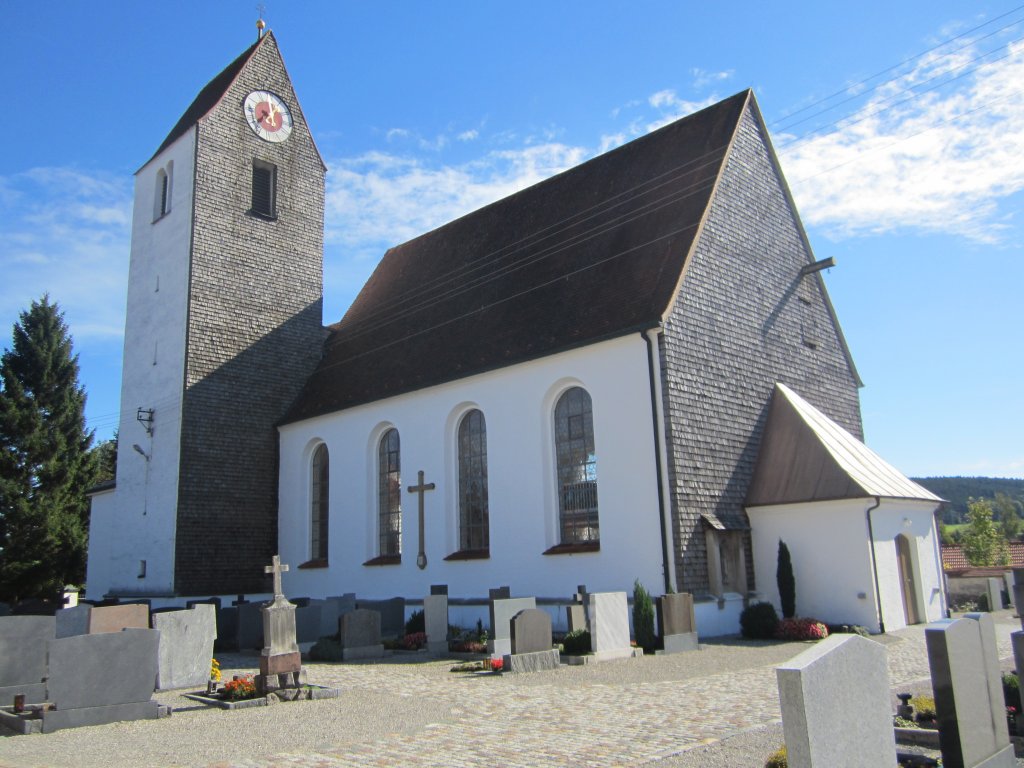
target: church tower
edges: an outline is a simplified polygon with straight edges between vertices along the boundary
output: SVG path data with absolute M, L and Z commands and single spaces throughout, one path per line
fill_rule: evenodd
M 116 487 L 93 496 L 87 596 L 183 596 L 267 591 L 261 566 L 276 552 L 278 453 L 277 425 L 319 359 L 322 345 L 322 276 L 325 167 L 311 135 L 272 32 L 258 40 L 202 89 L 149 161 L 136 174 L 124 351 Z

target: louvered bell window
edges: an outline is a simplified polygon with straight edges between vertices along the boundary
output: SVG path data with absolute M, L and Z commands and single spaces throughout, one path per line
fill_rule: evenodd
M 276 218 L 276 193 L 277 169 L 274 165 L 260 161 L 254 161 L 253 165 L 252 186 L 252 206 L 251 211 L 254 215 L 270 219 Z

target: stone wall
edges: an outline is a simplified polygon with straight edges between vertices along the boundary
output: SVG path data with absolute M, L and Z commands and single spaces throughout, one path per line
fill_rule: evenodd
M 677 573 L 676 589 L 700 594 L 709 590 L 703 516 L 732 530 L 749 528 L 743 504 L 756 460 L 762 430 L 775 381 L 782 381 L 859 438 L 862 434 L 856 378 L 844 351 L 839 332 L 828 309 L 823 284 L 817 275 L 800 278 L 799 269 L 813 261 L 770 155 L 758 117 L 749 105 L 741 122 L 702 233 L 690 257 L 676 302 L 667 318 L 660 346 Z M 749 538 L 746 534 L 748 587 L 755 588 Z
M 322 280 L 324 169 L 280 57 L 274 38 L 264 40 L 216 107 L 199 124 L 183 417 L 175 563 L 175 588 L 179 595 L 265 591 L 270 586 L 260 567 L 276 552 L 278 453 L 276 422 L 282 417 L 318 360 L 322 341 Z M 241 108 L 246 94 L 257 89 L 268 89 L 283 98 L 292 112 L 295 128 L 284 143 L 267 143 L 248 128 Z M 268 221 L 250 214 L 253 159 L 273 163 L 277 168 L 277 219 Z

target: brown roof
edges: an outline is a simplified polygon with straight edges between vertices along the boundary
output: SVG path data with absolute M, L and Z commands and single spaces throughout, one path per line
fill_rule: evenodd
M 681 275 L 743 111 L 753 93 L 745 91 L 388 251 L 340 323 L 330 326 L 323 359 L 285 421 L 292 422 L 450 381 L 651 327 L 659 323 L 675 297 Z
M 960 545 L 941 546 L 943 570 L 963 576 L 971 575 L 974 571 L 978 571 L 978 576 L 991 575 L 993 571 L 1002 572 L 1008 569 L 1024 567 L 1024 542 L 1009 542 L 1009 563 L 1004 566 L 997 566 L 989 568 L 979 568 L 970 564 L 967 560 Z
M 147 163 L 169 146 L 217 105 L 240 71 L 262 42 L 273 34 L 269 31 L 266 35 L 249 47 L 216 76 L 201 90 Z

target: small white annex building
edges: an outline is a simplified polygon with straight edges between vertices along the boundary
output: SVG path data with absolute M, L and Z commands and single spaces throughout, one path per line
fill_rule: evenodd
M 943 500 L 907 477 L 785 385 L 777 383 L 746 507 L 751 526 L 754 564 L 760 592 L 778 608 L 780 604 L 775 578 L 779 540 L 784 541 L 791 552 L 796 585 L 796 615 L 811 616 L 826 622 L 865 625 L 871 632 L 897 630 L 907 625 L 938 620 L 946 616 L 938 532 L 934 514 Z

